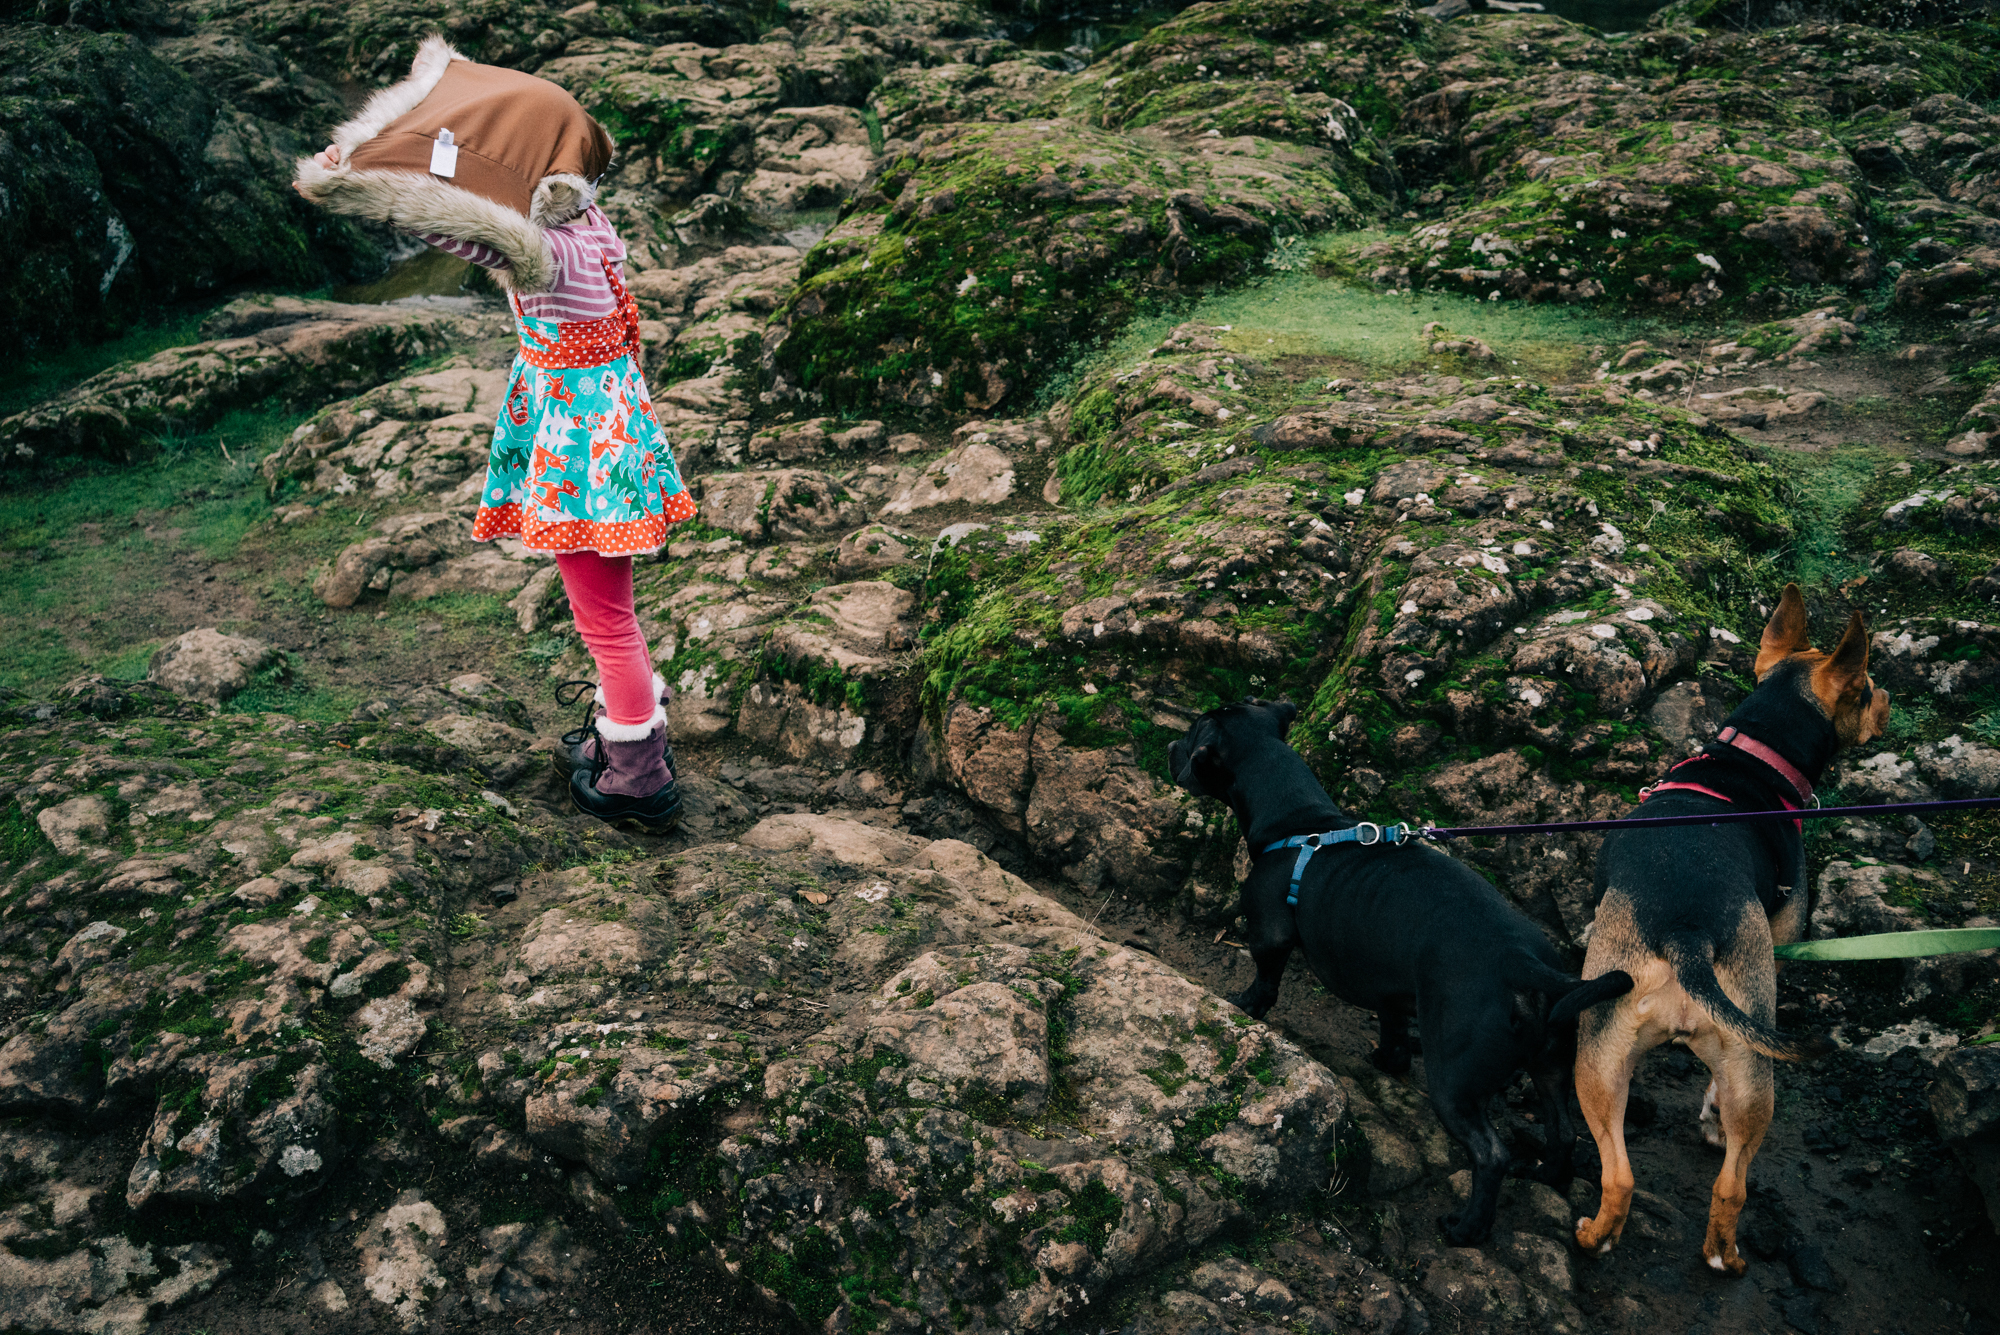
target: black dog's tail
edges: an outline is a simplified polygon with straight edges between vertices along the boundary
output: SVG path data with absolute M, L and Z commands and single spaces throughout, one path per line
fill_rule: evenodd
M 1631 991 L 1634 981 L 1623 971 L 1612 971 L 1587 982 L 1553 968 L 1525 953 L 1513 961 L 1507 972 L 1508 984 L 1521 989 L 1542 992 L 1550 998 L 1552 1005 L 1546 1022 L 1551 1026 L 1573 1025 L 1583 1010 Z
M 1719 1025 L 1728 1030 L 1760 1054 L 1779 1060 L 1805 1060 L 1825 1054 L 1833 1046 L 1825 1039 L 1816 1035 L 1788 1036 L 1745 1013 L 1722 989 L 1714 971 L 1714 943 L 1693 935 L 1669 937 L 1661 950 L 1683 991 Z
M 1634 984 L 1630 975 L 1621 970 L 1612 970 L 1595 978 L 1581 982 L 1554 1002 L 1549 1017 L 1550 1025 L 1567 1025 L 1576 1023 L 1583 1010 L 1631 992 Z

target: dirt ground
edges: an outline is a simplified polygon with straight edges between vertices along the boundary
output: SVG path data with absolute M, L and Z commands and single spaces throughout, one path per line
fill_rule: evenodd
M 1591 1320 L 1621 1330 L 1637 1316 L 1650 1329 L 1721 1332 L 1797 1330 L 1810 1335 L 1917 1335 L 1921 1332 L 1994 1330 L 2000 1306 L 2000 1250 L 1977 1193 L 1938 1143 L 1922 1093 L 1929 1078 L 1923 1065 L 1908 1058 L 1887 1065 L 1844 1054 L 1808 1065 L 1779 1065 L 1778 1115 L 1751 1171 L 1751 1193 L 1742 1228 L 1751 1270 L 1743 1280 L 1718 1277 L 1703 1263 L 1698 1244 L 1721 1154 L 1704 1143 L 1696 1125 L 1708 1074 L 1692 1054 L 1671 1046 L 1652 1053 L 1635 1080 L 1627 1134 L 1639 1187 L 1667 1207 L 1640 1201 L 1648 1231 L 1677 1237 L 1627 1235 L 1611 1256 L 1578 1259 L 1579 1305 Z M 1295 956 L 1270 1021 L 1336 1072 L 1372 1074 L 1373 1017 L 1325 993 Z M 1226 941 L 1114 899 L 1098 922 L 1111 936 L 1146 945 L 1175 968 L 1225 994 L 1245 985 L 1254 972 L 1245 954 Z M 1808 1131 L 1833 1116 L 1881 1106 L 1896 1129 L 1830 1152 L 1807 1149 Z M 1457 1206 L 1449 1191 L 1427 1182 L 1392 1199 L 1407 1224 L 1419 1228 Z M 1781 1005 L 1795 1015 L 1825 989 L 1831 966 L 1795 966 L 1781 982 Z M 1596 1212 L 1598 1163 L 1587 1131 L 1578 1140 L 1578 1177 L 1569 1198 L 1579 1216 Z M 1540 1133 L 1522 1114 L 1534 1104 L 1518 1083 L 1499 1122 L 1505 1139 L 1525 1151 Z M 1098 907 L 1070 894 L 1069 907 L 1086 915 Z M 1843 1283 L 1837 1297 L 1812 1287 L 1814 1281 Z M 1423 1085 L 1421 1056 L 1406 1080 Z

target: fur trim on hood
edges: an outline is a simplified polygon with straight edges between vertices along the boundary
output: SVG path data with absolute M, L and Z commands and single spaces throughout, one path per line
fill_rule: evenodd
M 412 233 L 441 235 L 487 245 L 507 258 L 512 268 L 494 272 L 503 285 L 523 294 L 548 290 L 555 280 L 555 260 L 542 231 L 576 217 L 595 202 L 595 180 L 610 166 L 613 148 L 609 135 L 560 87 L 531 75 L 472 63 L 437 35 L 422 42 L 407 78 L 373 95 L 358 115 L 334 130 L 330 140 L 341 149 L 341 162 L 329 169 L 306 157 L 296 164 L 295 187 L 308 199 L 336 213 L 378 220 Z M 443 130 L 451 130 L 458 152 L 450 178 L 427 170 Z

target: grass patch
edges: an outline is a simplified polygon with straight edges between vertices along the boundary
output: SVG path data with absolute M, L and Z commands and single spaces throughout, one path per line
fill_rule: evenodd
M 137 467 L 70 459 L 41 472 L 0 499 L 0 689 L 45 690 L 80 672 L 95 670 L 110 676 L 143 676 L 143 661 L 165 634 L 186 628 L 160 621 L 162 594 L 187 578 L 190 555 L 217 562 L 235 554 L 249 530 L 270 515 L 253 462 L 280 442 L 301 417 L 274 409 L 232 412 L 206 430 L 162 439 L 160 453 Z
M 28 357 L 8 384 L 0 386 L 0 419 L 14 415 L 122 362 L 143 360 L 168 349 L 201 341 L 199 326 L 211 308 L 174 311 L 130 327 L 106 341 Z
M 1796 532 L 1791 561 L 1791 575 L 1804 587 L 1832 588 L 1867 569 L 1870 563 L 1867 551 L 1850 549 L 1843 530 L 1889 456 L 1868 446 L 1848 445 L 1811 455 L 1775 450 L 1764 456 L 1784 477 L 1779 496 L 1791 516 Z
M 1348 280 L 1309 273 L 1275 273 L 1228 291 L 1168 305 L 1134 319 L 1120 334 L 1046 382 L 1042 399 L 1051 403 L 1074 391 L 1094 369 L 1139 361 L 1177 325 L 1190 321 L 1229 328 L 1210 335 L 1238 356 L 1262 359 L 1310 355 L 1353 364 L 1354 372 L 1374 375 L 1410 369 L 1485 375 L 1497 372 L 1551 381 L 1582 379 L 1606 349 L 1658 334 L 1660 322 L 1584 307 L 1518 302 L 1492 303 L 1441 290 L 1403 298 Z M 1421 332 L 1432 321 L 1446 325 L 1455 337 L 1483 339 L 1500 356 L 1500 363 L 1465 367 L 1452 358 L 1430 355 Z M 1341 234 L 1331 242 L 1343 250 L 1381 236 L 1365 232 Z

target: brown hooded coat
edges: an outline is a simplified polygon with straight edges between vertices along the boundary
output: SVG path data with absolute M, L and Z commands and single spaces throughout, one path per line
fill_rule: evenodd
M 373 219 L 416 234 L 434 234 L 485 244 L 506 257 L 512 266 L 495 274 L 518 293 L 546 291 L 555 279 L 554 259 L 541 232 L 581 214 L 594 200 L 595 182 L 609 166 L 615 148 L 608 134 L 563 88 L 530 74 L 472 63 L 435 35 L 420 45 L 408 78 L 375 94 L 356 117 L 337 128 L 330 137 L 342 154 L 330 169 L 309 158 L 298 161 L 295 187 L 308 199 L 336 213 Z M 440 130 L 450 130 L 457 153 L 450 177 L 431 171 Z

